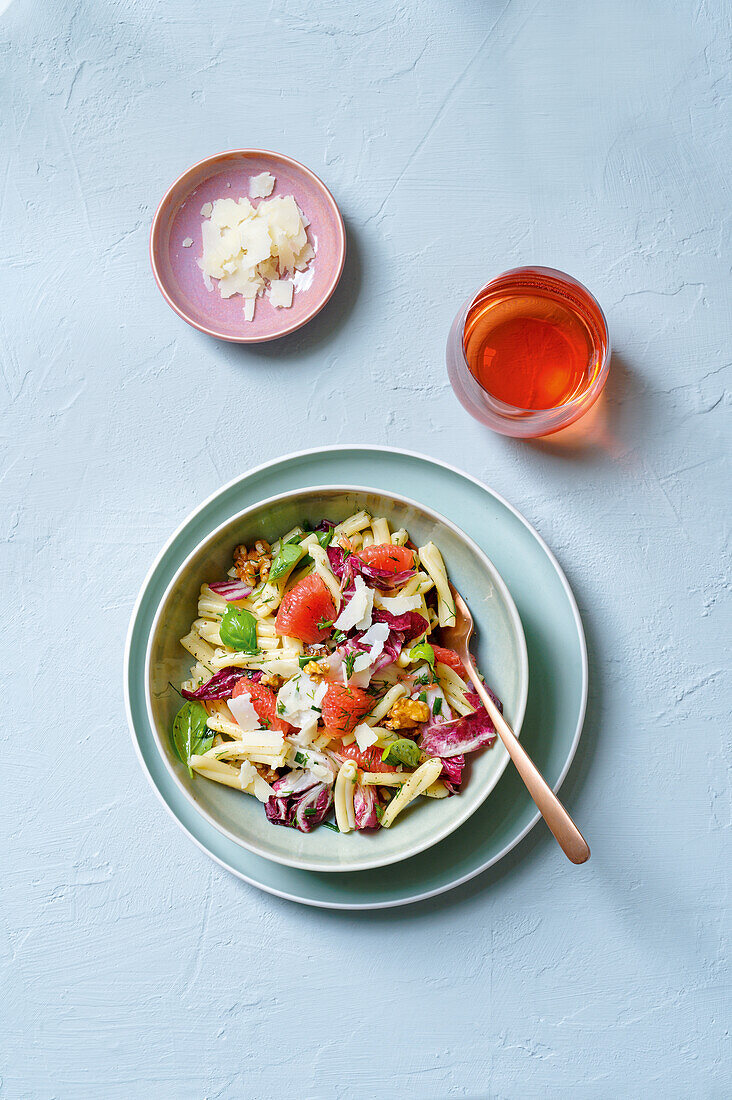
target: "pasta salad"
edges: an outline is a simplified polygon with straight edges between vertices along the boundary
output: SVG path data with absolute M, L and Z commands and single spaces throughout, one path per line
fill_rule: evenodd
M 269 822 L 308 833 L 320 824 L 343 833 L 391 827 L 407 806 L 420 796 L 436 800 L 460 793 L 467 754 L 495 744 L 495 730 L 456 653 L 439 645 L 440 628 L 454 624 L 455 610 L 442 555 L 434 542 L 416 548 L 404 529 L 392 532 L 386 519 L 359 512 L 337 524 L 324 519 L 314 531 L 297 526 L 271 545 L 260 539 L 250 548 L 238 546 L 227 578 L 201 586 L 197 618 L 181 644 L 195 662 L 180 691 L 186 701 L 172 724 L 172 743 L 190 773 L 252 795 L 262 803 Z

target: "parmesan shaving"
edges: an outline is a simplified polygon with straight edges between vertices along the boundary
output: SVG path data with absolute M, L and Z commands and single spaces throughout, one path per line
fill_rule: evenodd
M 270 196 L 274 188 L 276 182 L 275 178 L 266 171 L 250 179 L 249 190 L 250 197 L 255 198 L 266 198 Z
M 227 299 L 237 294 L 243 296 L 245 319 L 249 321 L 254 318 L 255 298 L 266 294 L 274 308 L 291 308 L 296 287 L 294 277 L 305 270 L 314 256 L 314 250 L 306 231 L 306 221 L 292 195 L 268 198 L 276 181 L 267 172 L 250 180 L 250 196 L 263 199 L 255 208 L 246 196 L 239 199 L 222 198 L 202 206 L 202 255 L 199 263 L 206 287 L 212 289 L 214 279 L 221 297 Z

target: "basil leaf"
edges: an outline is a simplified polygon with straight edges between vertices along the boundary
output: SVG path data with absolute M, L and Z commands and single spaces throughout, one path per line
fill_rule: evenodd
M 333 535 L 333 529 L 329 528 L 328 530 L 319 532 L 317 534 L 317 538 L 318 542 L 323 549 L 327 549 L 331 543 Z
M 220 629 L 220 633 L 223 644 L 238 651 L 254 654 L 258 651 L 256 629 L 256 619 L 254 615 L 245 609 L 229 604 L 223 617 Z
M 433 647 L 427 642 L 421 642 L 410 650 L 409 655 L 411 659 L 425 659 L 434 671 L 435 659 L 435 655 Z
M 207 718 L 206 708 L 198 701 L 189 701 L 180 710 L 174 720 L 172 731 L 172 741 L 177 756 L 188 769 L 190 776 L 194 776 L 190 764 L 190 758 L 194 755 L 201 755 L 212 747 L 214 734 L 209 730 L 206 724 Z
M 382 754 L 382 761 L 393 765 L 402 764 L 412 768 L 416 768 L 420 765 L 421 752 L 418 746 L 412 740 L 405 738 L 401 738 L 388 745 Z
M 271 567 L 268 578 L 270 580 L 275 580 L 290 571 L 299 561 L 303 557 L 304 553 L 301 547 L 293 542 L 288 542 L 281 547 L 274 560 Z

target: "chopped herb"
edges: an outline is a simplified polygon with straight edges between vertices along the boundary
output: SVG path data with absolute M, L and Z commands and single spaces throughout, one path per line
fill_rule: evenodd
M 383 818 L 384 808 L 381 804 L 377 803 L 375 807 L 376 816 L 379 821 Z
M 284 704 L 282 703 L 278 703 L 277 706 L 277 713 L 280 715 L 284 715 L 286 709 Z
M 328 629 L 333 626 L 333 621 L 329 620 L 322 618 L 324 619 L 319 620 L 316 625 L 319 630 L 324 630 Z
M 298 751 L 295 755 L 295 762 L 298 764 L 303 765 L 307 763 L 307 756 L 302 753 Z
M 322 708 L 314 706 L 311 706 L 311 710 L 319 714 L 323 713 L 322 712 Z
M 303 812 L 305 816 L 309 817 L 314 815 L 318 812 L 316 807 L 311 807 L 309 808 L 305 808 Z
M 260 721 L 262 728 L 268 729 L 270 728 L 270 724 L 269 720 L 260 717 Z
M 434 701 L 432 711 L 433 709 L 433 715 L 436 716 L 440 715 L 442 710 L 442 703 L 443 701 L 441 697 L 437 697 Z
M 345 640 L 346 634 L 339 630 L 335 630 L 332 635 L 331 639 L 334 643 L 338 644 Z
M 289 538 L 284 545 L 299 544 L 303 538 L 303 534 L 296 533 Z
M 353 672 L 353 669 L 356 657 L 357 656 L 355 652 L 351 652 L 346 655 L 344 663 L 345 665 L 346 675 L 349 680 Z
M 427 702 L 427 697 L 426 692 L 421 692 L 418 696 L 418 700 L 422 702 Z
M 323 549 L 327 549 L 332 540 L 333 534 L 333 529 L 331 528 L 325 531 L 318 532 L 317 537 L 318 542 Z
M 340 831 L 337 826 L 332 823 L 328 821 L 323 821 L 319 824 L 337 833 L 341 832 Z
M 431 682 L 429 677 L 426 673 L 414 678 L 414 684 L 421 684 L 425 685 Z

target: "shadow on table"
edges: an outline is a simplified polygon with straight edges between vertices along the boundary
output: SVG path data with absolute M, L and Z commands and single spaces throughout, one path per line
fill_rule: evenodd
M 606 384 L 597 402 L 579 421 L 556 434 L 535 439 L 522 440 L 505 437 L 507 445 L 516 450 L 528 447 L 532 452 L 577 463 L 595 463 L 603 458 L 618 462 L 632 449 L 638 447 L 647 431 L 651 413 L 648 390 L 622 353 L 613 351 Z

